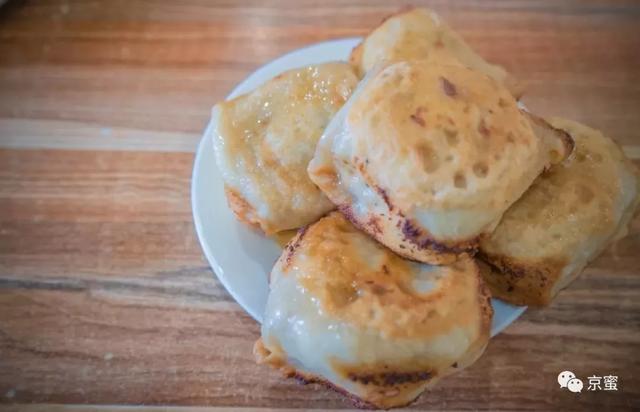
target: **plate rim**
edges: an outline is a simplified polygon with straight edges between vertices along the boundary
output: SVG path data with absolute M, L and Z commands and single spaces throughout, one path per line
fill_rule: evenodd
M 196 200 L 197 183 L 202 177 L 197 171 L 201 165 L 203 152 L 211 134 L 211 130 L 213 126 L 212 119 L 209 119 L 197 147 L 193 162 L 190 190 L 190 197 L 193 220 L 198 241 L 205 256 L 217 279 L 236 302 L 255 320 L 260 324 L 262 316 L 256 312 L 252 306 L 246 302 L 242 295 L 230 286 L 226 275 L 219 275 L 224 272 L 214 255 L 204 234 L 203 224 L 200 218 L 201 211 Z M 328 40 L 311 44 L 290 51 L 275 58 L 260 66 L 239 82 L 225 98 L 227 100 L 234 98 L 244 92 L 242 90 L 250 80 L 274 65 L 292 55 L 314 47 L 352 41 L 355 42 L 360 41 L 363 37 L 349 37 Z M 511 305 L 511 314 L 500 323 L 491 328 L 491 337 L 498 335 L 514 322 L 527 310 L 528 306 L 519 306 Z M 508 303 L 492 297 L 492 301 L 496 300 L 504 304 Z

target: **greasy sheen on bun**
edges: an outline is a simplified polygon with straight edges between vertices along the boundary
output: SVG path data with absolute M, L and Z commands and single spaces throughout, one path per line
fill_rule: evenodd
M 347 394 L 361 406 L 388 408 L 406 405 L 441 378 L 469 366 L 482 354 L 488 342 L 493 311 L 490 304 L 490 296 L 481 279 L 477 265 L 472 259 L 461 260 L 450 266 L 433 266 L 403 259 L 358 230 L 338 212 L 332 213 L 299 232 L 286 248 L 273 269 L 270 280 L 270 292 L 262 326 L 262 335 L 254 349 L 258 362 L 279 369 L 288 376 L 325 384 Z
M 460 65 L 440 65 L 425 59 L 381 65 L 371 71 L 325 130 L 308 169 L 311 179 L 352 223 L 395 252 L 407 258 L 433 264 L 448 263 L 475 252 L 480 238 L 491 233 L 508 207 L 519 198 L 544 169 L 568 156 L 574 146 L 570 136 L 520 109 L 515 99 L 503 85 L 488 76 Z
M 300 227 L 313 222 L 333 208 L 332 204 L 310 180 L 306 171 L 309 162 L 313 155 L 318 140 L 329 121 L 350 95 L 358 80 L 350 66 L 345 63 L 328 63 L 287 71 L 270 80 L 252 92 L 214 106 L 212 116 L 215 127 L 212 134 L 217 164 L 223 177 L 228 204 L 239 220 L 260 229 L 267 234 Z

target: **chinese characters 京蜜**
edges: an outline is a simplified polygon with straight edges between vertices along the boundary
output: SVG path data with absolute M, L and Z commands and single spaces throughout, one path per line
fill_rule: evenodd
M 588 377 L 588 385 L 586 389 L 588 391 L 618 391 L 618 376 L 613 375 L 598 376 L 594 375 Z M 582 392 L 583 386 L 583 381 L 577 377 L 572 371 L 563 371 L 558 376 L 557 380 L 561 388 L 565 388 L 574 393 L 578 393 Z

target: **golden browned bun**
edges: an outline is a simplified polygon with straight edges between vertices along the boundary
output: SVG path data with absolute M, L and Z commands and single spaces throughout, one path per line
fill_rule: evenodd
M 235 190 L 225 187 L 225 194 L 229 206 L 238 220 L 256 229 L 261 229 L 258 218 L 255 211 L 251 205 L 238 194 Z
M 432 264 L 444 264 L 474 252 L 481 237 L 491 233 L 508 207 L 519 198 L 541 172 L 552 163 L 563 160 L 572 151 L 572 142 L 569 136 L 527 113 L 520 110 L 514 98 L 504 86 L 489 77 L 460 65 L 437 65 L 423 59 L 380 66 L 369 73 L 346 104 L 333 119 L 320 141 L 308 169 L 310 177 L 354 224 L 397 253 L 408 258 Z
M 268 234 L 302 226 L 314 221 L 333 208 L 332 204 L 310 180 L 306 172 L 307 165 L 313 155 L 317 141 L 331 118 L 347 99 L 357 82 L 357 78 L 347 63 L 328 63 L 288 71 L 267 82 L 251 93 L 217 104 L 213 110 L 213 138 L 217 164 L 222 173 L 229 205 L 241 221 L 258 227 Z
M 270 292 L 262 326 L 262 337 L 256 344 L 254 351 L 259 362 L 281 370 L 287 375 L 325 383 L 349 394 L 363 405 L 387 408 L 408 404 L 439 379 L 469 366 L 482 354 L 488 342 L 493 311 L 490 304 L 490 296 L 481 279 L 477 265 L 470 259 L 461 260 L 450 266 L 432 266 L 403 259 L 355 228 L 339 212 L 334 212 L 298 233 L 285 249 L 271 273 Z
M 639 200 L 639 183 L 637 171 L 616 143 L 598 131 L 569 120 L 553 118 L 550 123 L 569 132 L 573 137 L 576 147 L 573 155 L 538 178 L 527 192 L 508 210 L 492 235 L 481 242 L 481 258 L 488 263 L 483 269 L 484 277 L 495 297 L 519 305 L 548 305 L 556 295 L 579 275 L 583 268 L 614 240 L 624 235 Z
M 414 8 L 389 16 L 376 28 L 352 51 L 350 62 L 361 77 L 381 61 L 393 62 L 420 59 L 430 59 L 437 63 L 449 62 L 452 58 L 472 69 L 483 73 L 504 84 L 517 98 L 523 93 L 523 87 L 500 66 L 488 63 L 471 49 L 461 36 L 444 23 L 437 14 L 430 10 L 421 8 Z

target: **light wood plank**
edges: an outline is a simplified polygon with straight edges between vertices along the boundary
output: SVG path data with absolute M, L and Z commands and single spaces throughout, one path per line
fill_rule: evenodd
M 108 127 L 78 122 L 51 120 L 0 119 L 0 149 L 49 149 L 72 150 L 102 150 L 109 151 L 118 150 L 129 151 L 182 152 L 191 153 L 195 152 L 204 132 L 200 134 L 179 132 L 167 132 Z M 631 159 L 640 159 L 640 145 L 623 145 L 623 152 Z
M 162 152 L 194 152 L 202 135 L 192 133 L 153 131 L 136 129 L 122 128 L 79 122 L 52 120 L 18 119 L 0 119 L 0 149 L 44 149 L 99 150 L 149 151 Z

